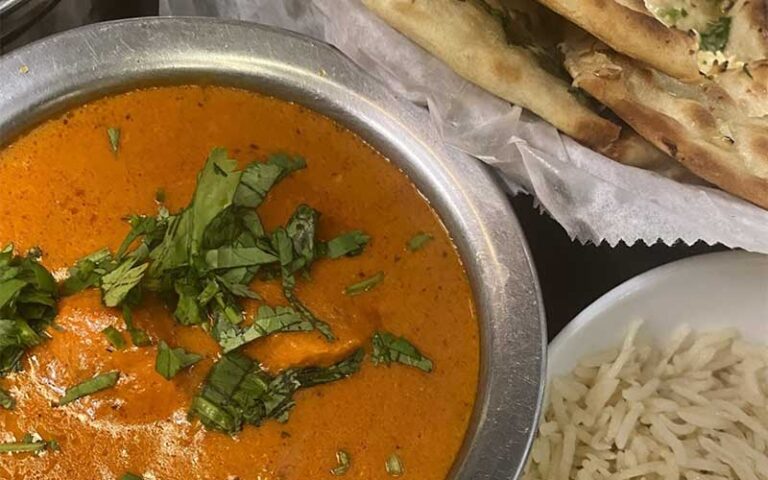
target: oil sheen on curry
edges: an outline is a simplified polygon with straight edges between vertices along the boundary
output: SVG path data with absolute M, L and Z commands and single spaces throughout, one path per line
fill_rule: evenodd
M 177 86 L 139 90 L 94 101 L 40 125 L 0 151 L 0 321 L 0 479 L 207 479 L 414 478 L 445 479 L 466 434 L 476 392 L 479 366 L 478 325 L 467 277 L 450 238 L 434 212 L 407 177 L 354 134 L 330 120 L 297 105 L 245 91 L 213 86 Z

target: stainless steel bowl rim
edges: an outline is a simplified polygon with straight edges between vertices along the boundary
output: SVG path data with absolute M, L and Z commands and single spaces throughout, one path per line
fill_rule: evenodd
M 540 409 L 544 379 L 545 333 L 544 316 L 537 280 L 524 236 L 507 199 L 488 170 L 472 158 L 442 144 L 425 110 L 401 99 L 330 46 L 284 31 L 242 22 L 196 18 L 150 18 L 96 24 L 53 36 L 0 58 L 0 147 L 44 119 L 94 98 L 140 86 L 204 82 L 248 88 L 305 105 L 332 118 L 356 132 L 405 171 L 437 211 L 454 239 L 469 275 L 480 318 L 481 354 L 480 385 L 470 428 L 449 478 L 459 479 L 509 479 L 518 477 L 530 447 Z

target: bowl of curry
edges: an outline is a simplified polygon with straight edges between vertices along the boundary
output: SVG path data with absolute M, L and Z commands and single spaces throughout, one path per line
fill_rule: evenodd
M 354 478 L 475 479 L 515 478 L 527 455 L 541 400 L 545 333 L 537 283 L 523 235 L 504 195 L 484 167 L 439 142 L 425 111 L 401 100 L 329 46 L 273 29 L 242 23 L 201 19 L 146 19 L 94 25 L 43 40 L 0 59 L 0 329 L 0 477 L 6 479 L 260 479 Z

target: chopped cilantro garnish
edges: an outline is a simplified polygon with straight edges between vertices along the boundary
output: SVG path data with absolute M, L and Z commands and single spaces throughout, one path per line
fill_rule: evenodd
M 179 371 L 192 365 L 200 361 L 203 357 L 195 353 L 186 352 L 183 348 L 171 348 L 162 340 L 158 346 L 155 369 L 161 375 L 168 380 L 174 377 Z
M 413 252 L 420 250 L 426 246 L 430 242 L 435 238 L 431 234 L 420 232 L 415 235 L 407 242 L 407 249 Z
M 160 204 L 164 204 L 166 201 L 166 192 L 164 188 L 160 187 L 156 189 L 155 197 L 155 201 Z
M 47 337 L 45 330 L 52 322 L 56 313 L 56 283 L 51 275 L 38 261 L 38 255 L 32 254 L 23 257 L 14 255 L 12 244 L 0 250 L 0 377 L 20 369 L 22 356 L 26 350 L 44 341 Z
M 369 236 L 359 230 L 354 230 L 337 237 L 324 244 L 325 256 L 332 259 L 336 259 L 346 256 L 354 256 L 360 254 L 370 240 Z
M 80 398 L 111 388 L 116 385 L 120 374 L 116 370 L 105 374 L 101 374 L 91 378 L 79 384 L 67 389 L 64 396 L 59 400 L 58 405 L 62 406 L 72 402 Z
M 114 256 L 104 249 L 84 258 L 72 268 L 61 290 L 68 295 L 86 288 L 99 286 L 105 306 L 123 308 L 127 327 L 135 343 L 148 343 L 146 335 L 132 327 L 130 309 L 139 305 L 144 291 L 156 292 L 171 300 L 175 318 L 184 325 L 203 325 L 215 333 L 224 334 L 228 350 L 271 332 L 305 330 L 311 325 L 330 340 L 334 338 L 329 326 L 313 314 L 299 299 L 295 291 L 296 274 L 308 275 L 314 261 L 322 257 L 335 258 L 360 254 L 369 238 L 360 231 L 353 231 L 324 243 L 317 240 L 319 212 L 306 205 L 299 205 L 287 224 L 271 233 L 265 231 L 255 210 L 264 200 L 273 186 L 289 174 L 306 166 L 303 159 L 280 154 L 271 156 L 265 163 L 253 162 L 240 172 L 223 148 L 213 150 L 198 177 L 197 186 L 190 205 L 175 215 L 162 208 L 157 217 L 133 215 L 129 219 L 131 229 Z M 236 326 L 243 322 L 241 299 L 259 298 L 248 286 L 258 275 L 281 277 L 285 296 L 300 321 L 279 327 L 273 322 L 264 329 L 258 317 L 247 330 Z
M 296 280 L 294 274 L 301 271 L 307 272 L 315 258 L 315 244 L 314 237 L 319 213 L 305 205 L 299 205 L 285 228 L 278 228 L 273 232 L 271 240 L 272 247 L 278 256 L 284 295 L 291 305 L 303 318 L 309 322 L 330 341 L 335 339 L 329 325 L 315 316 L 298 298 L 295 293 Z
M 120 478 L 120 480 L 143 480 L 143 477 L 132 473 L 130 472 L 125 472 Z
M 341 476 L 345 474 L 349 469 L 351 465 L 351 458 L 349 454 L 344 450 L 338 450 L 336 453 L 337 466 L 336 466 L 330 470 L 331 474 L 335 476 Z
M 224 247 L 206 251 L 204 255 L 205 267 L 206 271 L 221 270 L 226 270 L 244 267 L 251 267 L 275 263 L 278 259 L 275 255 L 258 247 Z
M 102 277 L 101 282 L 102 298 L 105 305 L 109 307 L 115 307 L 122 304 L 133 288 L 138 285 L 149 265 L 145 263 L 140 265 L 134 266 L 134 259 L 122 263 L 116 268 Z
M 8 410 L 12 410 L 15 406 L 15 401 L 9 392 L 1 388 L 0 389 L 0 407 Z
M 24 441 L 18 442 L 0 443 L 0 453 L 35 453 L 40 452 L 48 448 L 55 451 L 59 450 L 59 443 L 54 440 L 48 442 L 40 439 L 36 440 L 32 439 L 30 435 L 26 435 Z
M 200 419 L 207 428 L 233 434 L 241 430 L 244 424 L 259 425 L 269 419 L 285 421 L 294 405 L 293 395 L 297 390 L 342 379 L 358 371 L 363 357 L 363 352 L 359 351 L 350 357 L 330 367 L 314 367 L 290 369 L 276 376 L 270 376 L 255 361 L 237 351 L 224 355 L 212 368 L 200 393 L 194 398 L 190 411 L 191 415 Z
M 386 472 L 393 477 L 399 477 L 403 475 L 405 471 L 404 465 L 401 459 L 397 453 L 392 453 L 386 462 L 385 465 Z
M 259 338 L 278 332 L 312 331 L 314 327 L 311 321 L 305 320 L 294 308 L 278 306 L 274 309 L 267 306 L 261 306 L 251 324 L 243 329 L 226 321 L 218 326 L 217 338 L 224 352 L 229 352 Z
M 117 330 L 114 326 L 109 326 L 102 330 L 102 332 L 113 347 L 117 349 L 121 349 L 125 348 L 126 344 L 125 340 L 123 337 L 122 333 Z
M 374 334 L 372 342 L 373 348 L 372 360 L 374 364 L 384 364 L 389 365 L 394 362 L 418 368 L 426 372 L 431 372 L 433 368 L 432 361 L 423 355 L 416 347 L 403 337 L 398 337 L 388 332 L 379 331 Z
M 110 145 L 112 152 L 116 154 L 119 150 L 120 142 L 121 131 L 119 128 L 111 127 L 107 129 L 107 133 Z
M 44 442 L 31 442 L 27 443 L 19 442 L 12 442 L 8 443 L 0 443 L 0 453 L 13 453 L 36 452 L 40 451 L 46 448 L 47 444 Z
M 378 272 L 378 273 L 359 282 L 351 285 L 345 288 L 344 292 L 346 295 L 353 296 L 368 292 L 374 288 L 383 281 L 385 276 L 383 272 Z
M 133 344 L 138 347 L 148 346 L 152 343 L 151 340 L 146 332 L 136 327 L 133 322 L 133 317 L 131 309 L 127 305 L 123 307 L 123 319 L 127 330 L 131 338 Z
M 306 163 L 302 157 L 294 157 L 283 154 L 274 154 L 264 163 L 253 162 L 243 171 L 241 181 L 235 193 L 235 204 L 239 206 L 254 208 L 259 206 L 264 200 L 267 194 L 274 185 L 291 173 L 306 168 Z
M 657 15 L 668 24 L 673 26 L 680 20 L 687 17 L 688 13 L 685 8 L 681 8 L 667 7 L 668 8 L 663 8 L 657 11 Z
M 731 17 L 724 16 L 709 24 L 705 31 L 700 32 L 700 49 L 702 50 L 715 52 L 724 50 L 727 44 L 729 38 L 731 25 Z
M 285 225 L 270 232 L 266 231 L 255 209 L 266 199 L 272 187 L 289 174 L 306 166 L 303 159 L 280 154 L 271 156 L 265 163 L 253 162 L 241 171 L 223 148 L 213 150 L 198 176 L 196 189 L 188 206 L 174 215 L 161 205 L 157 217 L 131 215 L 128 220 L 131 228 L 115 254 L 102 250 L 77 261 L 60 289 L 67 295 L 87 288 L 100 288 L 105 306 L 122 308 L 126 329 L 135 345 L 150 344 L 149 336 L 133 324 L 132 310 L 139 306 L 147 291 L 169 300 L 177 322 L 186 325 L 201 325 L 219 342 L 225 354 L 213 367 L 201 392 L 194 400 L 190 411 L 208 427 L 234 433 L 246 423 L 257 425 L 268 419 L 285 420 L 293 404 L 293 393 L 299 389 L 344 378 L 358 370 L 363 352 L 328 368 L 313 367 L 288 370 L 277 376 L 269 375 L 250 359 L 233 351 L 250 342 L 274 333 L 319 330 L 330 342 L 334 337 L 329 325 L 318 318 L 301 301 L 296 293 L 297 275 L 308 278 L 313 264 L 317 259 L 359 255 L 370 239 L 362 231 L 354 230 L 323 243 L 317 237 L 320 213 L 307 205 L 299 205 Z M 249 287 L 256 278 L 280 278 L 287 306 L 272 307 L 262 306 L 250 322 L 244 318 L 243 299 L 260 299 Z M 155 369 L 169 380 L 182 369 L 200 360 L 200 356 L 160 342 Z M 114 385 L 119 375 L 113 371 L 113 377 L 100 376 L 68 390 L 61 404 Z M 370 290 L 384 277 L 382 273 L 358 285 L 350 287 L 347 294 L 353 295 Z
M 98 286 L 102 276 L 107 273 L 107 266 L 112 260 L 112 256 L 108 249 L 102 249 L 91 254 L 81 259 L 72 267 L 68 270 L 68 276 L 62 284 L 61 291 L 62 295 L 71 295 L 88 288 Z

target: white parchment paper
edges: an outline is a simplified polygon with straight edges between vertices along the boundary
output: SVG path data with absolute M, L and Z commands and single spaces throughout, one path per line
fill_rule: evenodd
M 638 239 L 650 244 L 660 241 L 669 244 L 681 240 L 689 244 L 699 240 L 768 253 L 768 212 L 720 191 L 704 187 L 682 184 L 643 170 L 621 165 L 578 144 L 535 116 L 484 91 L 460 78 L 441 62 L 391 28 L 371 13 L 357 0 L 160 0 L 160 13 L 164 15 L 202 15 L 247 20 L 289 29 L 332 44 L 361 66 L 407 99 L 428 108 L 435 125 L 446 143 L 470 154 L 496 168 L 512 192 L 525 191 L 534 194 L 542 206 L 575 238 L 584 241 L 634 244 Z

